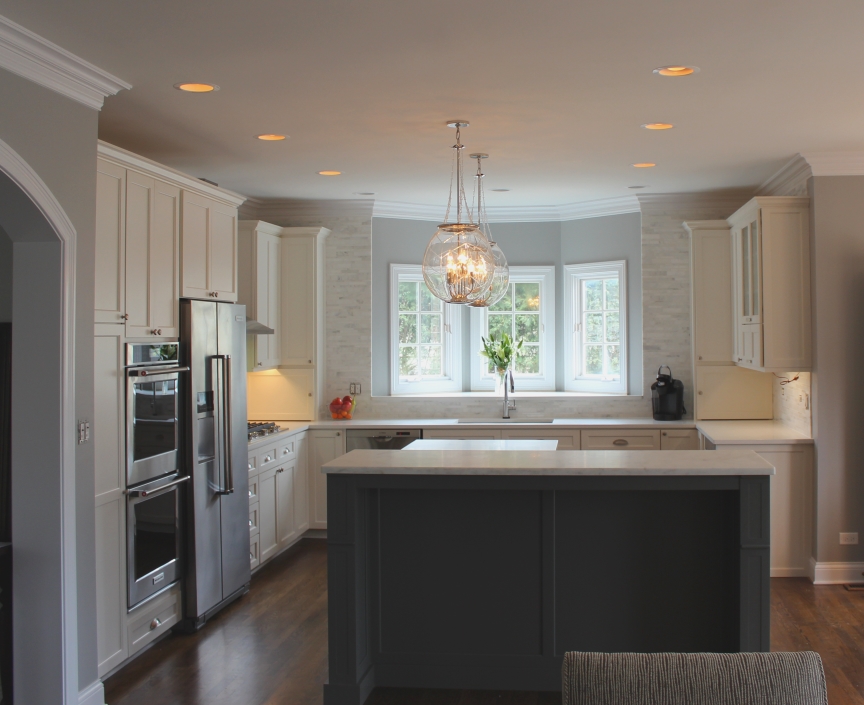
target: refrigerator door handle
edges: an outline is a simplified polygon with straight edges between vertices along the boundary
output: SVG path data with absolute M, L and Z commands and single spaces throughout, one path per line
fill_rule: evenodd
M 216 438 L 214 445 L 216 476 L 210 486 L 213 491 L 219 494 L 224 493 L 224 441 L 222 436 L 224 432 L 223 409 L 220 401 L 223 395 L 222 390 L 223 385 L 222 376 L 222 367 L 220 356 L 216 355 L 211 358 L 211 379 L 215 402 L 213 406 L 214 424 Z
M 220 488 L 216 491 L 220 494 L 230 494 L 234 492 L 234 487 L 232 453 L 232 440 L 231 385 L 231 355 L 217 355 L 213 358 L 221 362 L 221 373 L 219 377 L 219 392 L 220 402 L 217 406 L 219 410 L 219 418 L 217 422 L 221 436 L 220 452 L 221 456 L 220 469 Z

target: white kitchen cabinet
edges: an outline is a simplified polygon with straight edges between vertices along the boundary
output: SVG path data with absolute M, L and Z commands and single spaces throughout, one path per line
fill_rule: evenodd
M 264 325 L 274 329 L 275 334 L 249 336 L 250 346 L 248 363 L 250 372 L 274 368 L 280 364 L 281 322 L 281 227 L 258 221 L 240 221 L 238 231 L 238 302 L 246 305 L 247 316 Z
M 280 550 L 291 544 L 298 534 L 295 522 L 294 498 L 295 492 L 295 477 L 297 473 L 297 466 L 296 462 L 284 465 L 276 470 L 276 508 L 277 512 L 276 519 L 278 545 Z
M 507 428 L 501 431 L 501 438 L 506 439 L 543 440 L 558 440 L 557 450 L 561 451 L 566 450 L 579 450 L 581 446 L 580 430 L 539 431 Z
M 660 437 L 661 431 L 657 429 L 635 429 L 629 428 L 620 430 L 610 429 L 582 429 L 581 434 L 581 450 L 660 450 Z
M 136 653 L 156 639 L 169 631 L 173 625 L 179 621 L 182 609 L 181 602 L 181 587 L 179 583 L 168 588 L 153 598 L 134 608 L 128 615 L 127 637 L 129 644 L 129 655 Z
M 220 301 L 236 302 L 238 293 L 237 254 L 237 207 L 185 189 L 182 194 L 181 265 L 181 294 L 183 298 L 212 299 Z
M 309 529 L 309 441 L 307 431 L 296 435 L 297 452 L 296 469 L 294 477 L 294 516 L 295 528 L 298 536 Z
M 325 255 L 324 250 L 326 238 L 331 233 L 327 228 L 304 227 L 288 227 L 282 229 L 282 270 L 283 298 L 281 340 L 282 366 L 307 366 L 320 364 L 319 353 L 323 356 Z
M 175 338 L 179 336 L 179 188 L 129 169 L 126 178 L 126 223 L 125 232 L 126 262 L 125 267 L 126 337 L 147 337 L 151 336 Z
M 495 429 L 473 429 L 460 426 L 456 427 L 436 427 L 423 429 L 423 439 L 444 439 L 467 440 L 498 440 L 502 439 L 502 431 Z
M 124 438 L 125 400 L 122 370 L 123 350 L 122 327 L 115 324 L 97 324 L 95 328 L 94 349 L 94 415 L 91 432 L 94 445 L 95 466 L 96 610 L 98 672 L 100 677 L 124 661 L 128 655 L 126 612 L 126 498 L 123 492 L 125 485 L 125 451 Z
M 126 193 L 126 169 L 102 159 L 97 159 L 97 176 L 95 242 L 95 304 L 94 323 L 120 324 L 124 322 L 125 306 L 125 215 Z
M 258 476 L 259 516 L 259 530 L 258 534 L 259 552 L 259 559 L 262 564 L 277 553 L 279 544 L 277 524 L 277 509 L 278 497 L 276 479 L 277 468 L 273 467 L 268 470 L 262 471 Z
M 661 431 L 660 436 L 660 450 L 700 450 L 699 435 L 697 429 L 670 429 Z
M 309 449 L 309 470 L 310 476 L 309 487 L 310 491 L 309 508 L 310 514 L 309 529 L 327 529 L 327 512 L 326 475 L 320 471 L 322 465 L 346 453 L 344 433 L 338 430 L 313 430 L 308 433 Z
M 763 371 L 807 371 L 812 363 L 810 269 L 809 199 L 793 197 L 757 197 L 747 203 L 727 220 L 732 232 L 734 311 L 734 363 L 740 366 Z

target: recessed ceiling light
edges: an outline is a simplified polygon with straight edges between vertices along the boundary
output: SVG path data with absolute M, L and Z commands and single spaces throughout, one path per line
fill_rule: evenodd
M 337 176 L 342 174 L 342 172 L 341 171 L 331 170 L 322 170 L 324 171 L 319 171 L 318 174 L 324 176 Z
M 508 192 L 511 190 L 508 188 L 497 188 L 495 189 L 491 189 L 491 191 L 498 192 Z
M 699 67 L 692 66 L 672 65 L 655 68 L 653 73 L 663 76 L 672 77 L 677 77 L 691 75 L 700 71 Z
M 631 164 L 632 167 L 639 168 L 648 168 L 655 167 L 657 163 L 646 162 L 642 162 L 640 163 L 635 163 Z
M 287 135 L 275 134 L 260 134 L 256 136 L 258 140 L 267 141 L 281 141 L 286 139 Z
M 647 187 L 644 185 L 636 185 L 634 186 L 629 186 L 626 188 L 631 189 L 642 189 Z
M 675 125 L 668 123 L 648 123 L 641 125 L 641 127 L 648 130 L 665 130 L 672 129 Z
M 362 196 L 370 196 L 375 195 L 375 192 L 355 192 L 355 195 Z
M 219 86 L 214 84 L 202 83 L 182 82 L 173 85 L 177 89 L 185 92 L 202 93 L 213 92 L 219 90 Z

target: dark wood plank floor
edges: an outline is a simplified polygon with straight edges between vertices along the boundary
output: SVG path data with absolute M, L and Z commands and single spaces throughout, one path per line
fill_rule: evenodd
M 323 683 L 327 677 L 326 543 L 320 540 L 306 540 L 276 559 L 254 576 L 250 593 L 215 617 L 203 630 L 194 635 L 170 635 L 105 682 L 107 704 L 114 705 L 321 705 Z M 814 650 L 821 654 L 826 670 L 830 705 L 864 705 L 864 592 L 849 592 L 840 586 L 813 586 L 805 579 L 773 579 L 772 584 L 772 649 L 777 650 Z M 381 689 L 372 692 L 367 705 L 560 705 L 559 693 L 536 693 Z

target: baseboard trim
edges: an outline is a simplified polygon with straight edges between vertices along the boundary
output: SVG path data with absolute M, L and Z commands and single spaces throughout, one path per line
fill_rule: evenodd
M 78 705 L 105 705 L 104 692 L 104 687 L 101 680 L 97 680 L 85 689 L 79 692 L 78 699 Z
M 810 579 L 814 584 L 819 585 L 854 583 L 864 582 L 862 575 L 864 571 L 864 562 L 817 562 L 811 558 L 810 567 Z

